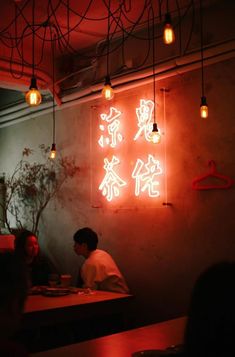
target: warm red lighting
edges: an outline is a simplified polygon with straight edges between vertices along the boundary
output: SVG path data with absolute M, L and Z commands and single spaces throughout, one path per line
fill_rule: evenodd
M 156 197 L 160 196 L 159 187 L 159 182 L 157 178 L 157 176 L 162 174 L 162 168 L 161 168 L 159 160 L 156 160 L 153 155 L 148 155 L 148 160 L 146 163 L 142 160 L 141 159 L 137 159 L 135 167 L 132 173 L 132 178 L 134 178 L 136 182 L 135 187 L 135 195 L 138 196 L 145 191 L 147 191 L 149 197 Z
M 158 153 L 153 153 L 148 143 L 160 143 L 161 139 L 161 135 L 156 122 L 153 122 L 154 104 L 152 100 L 141 99 L 139 107 L 135 108 L 137 120 L 137 125 L 130 126 L 129 120 L 125 120 L 131 118 L 116 108 L 111 106 L 107 112 L 99 115 L 101 121 L 98 126 L 99 130 L 97 137 L 97 141 L 104 154 L 103 159 L 103 172 L 100 176 L 98 186 L 103 196 L 108 202 L 113 203 L 125 199 L 126 196 L 132 196 L 142 200 L 151 198 L 153 199 L 159 197 L 162 188 L 163 174 L 162 164 L 160 162 Z M 128 123 L 129 141 L 127 136 L 123 130 L 124 123 Z M 130 148 L 134 146 L 131 150 L 132 161 L 128 163 L 129 152 L 128 148 Z M 120 118 L 123 119 L 121 124 Z M 147 144 L 148 148 L 146 153 Z
M 138 124 L 137 124 L 139 128 L 134 138 L 134 142 L 135 141 L 142 135 L 144 135 L 146 141 L 147 141 L 151 142 L 152 122 L 152 116 L 154 108 L 154 102 L 151 100 L 140 99 L 140 106 L 136 109 L 136 113 L 138 120 Z
M 101 190 L 103 195 L 104 196 L 105 196 L 108 201 L 112 201 L 114 197 L 118 197 L 120 194 L 120 188 L 126 185 L 126 183 L 115 171 L 114 166 L 118 165 L 120 163 L 119 159 L 115 156 L 113 156 L 111 161 L 109 161 L 106 157 L 104 160 L 104 169 L 106 173 L 100 185 L 99 186 L 99 190 Z
M 110 107 L 109 114 L 104 113 L 100 114 L 100 117 L 103 123 L 99 125 L 100 130 L 102 133 L 99 138 L 98 142 L 101 147 L 109 146 L 113 148 L 115 148 L 119 142 L 123 141 L 123 137 L 119 130 L 120 128 L 120 121 L 119 119 L 122 113 L 114 107 Z

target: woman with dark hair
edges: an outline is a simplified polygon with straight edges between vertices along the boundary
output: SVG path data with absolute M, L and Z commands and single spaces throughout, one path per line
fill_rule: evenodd
M 22 230 L 16 235 L 15 242 L 15 254 L 24 261 L 27 265 L 29 269 L 30 284 L 31 286 L 42 285 L 48 285 L 48 278 L 50 271 L 49 266 L 46 260 L 39 255 L 40 250 L 37 237 L 31 232 L 27 230 Z

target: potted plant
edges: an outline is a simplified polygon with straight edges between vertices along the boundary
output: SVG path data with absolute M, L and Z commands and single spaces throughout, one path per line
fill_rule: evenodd
M 3 212 L 0 218 L 1 222 L 11 233 L 15 230 L 11 228 L 11 221 L 14 220 L 17 229 L 27 228 L 38 236 L 38 229 L 40 220 L 43 212 L 48 204 L 57 194 L 66 180 L 71 178 L 79 172 L 79 167 L 75 165 L 75 160 L 68 157 L 60 157 L 54 160 L 49 158 L 50 148 L 43 144 L 39 146 L 41 157 L 40 162 L 34 162 L 30 159 L 34 152 L 31 148 L 24 148 L 21 159 L 17 164 L 11 175 L 8 175 L 4 178 L 5 196 L 0 203 Z

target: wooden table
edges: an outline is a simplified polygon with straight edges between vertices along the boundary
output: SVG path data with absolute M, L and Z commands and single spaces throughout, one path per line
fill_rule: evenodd
M 160 323 L 151 325 L 144 327 L 131 330 L 88 341 L 70 345 L 63 347 L 42 352 L 31 355 L 37 357 L 73 357 L 77 356 L 86 357 L 131 357 L 131 354 L 136 351 L 150 349 L 164 349 L 172 345 L 182 344 L 185 325 L 186 321 L 186 317 L 175 319 Z
M 57 297 L 50 297 L 39 295 L 30 295 L 27 299 L 23 315 L 22 328 L 30 328 L 55 324 L 58 323 L 65 323 L 74 320 L 106 315 L 121 312 L 123 311 L 126 305 L 130 300 L 132 296 L 128 294 L 123 294 L 111 292 L 99 291 L 94 291 L 90 294 L 73 294 Z

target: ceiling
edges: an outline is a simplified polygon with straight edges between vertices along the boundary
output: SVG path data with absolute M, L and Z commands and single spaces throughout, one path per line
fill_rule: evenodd
M 16 102 L 23 101 L 22 93 L 28 89 L 32 73 L 32 66 L 33 60 L 39 88 L 43 91 L 45 96 L 52 91 L 52 65 L 54 57 L 56 66 L 55 70 L 56 98 L 58 104 L 63 79 L 70 73 L 91 65 L 96 58 L 107 54 L 107 32 L 109 22 L 109 38 L 111 42 L 118 38 L 127 38 L 134 35 L 138 30 L 151 24 L 154 15 L 155 22 L 163 22 L 165 13 L 170 11 L 172 18 L 177 17 L 179 13 L 187 10 L 189 6 L 197 4 L 199 0 L 157 0 L 88 0 L 84 1 L 72 0 L 8 0 L 1 3 L 1 13 L 0 36 L 1 45 L 0 60 L 0 110 L 10 105 L 12 101 Z M 76 58 L 76 66 L 74 66 L 74 58 Z M 52 43 L 54 47 L 54 56 L 53 55 Z M 16 90 L 20 91 L 17 95 Z

